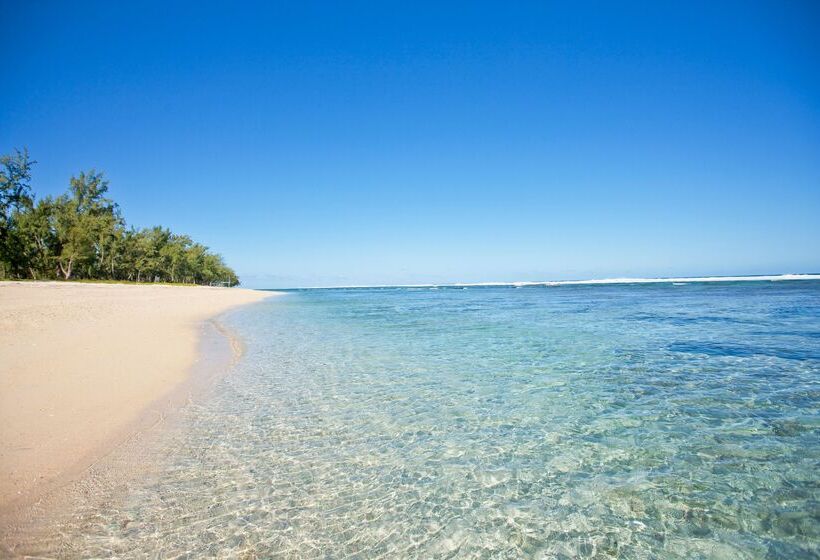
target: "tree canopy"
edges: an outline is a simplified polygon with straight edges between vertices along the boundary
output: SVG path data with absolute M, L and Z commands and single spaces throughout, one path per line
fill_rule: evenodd
M 225 264 L 222 258 L 188 236 L 176 234 L 161 226 L 139 229 L 127 226 L 118 206 L 107 194 L 109 184 L 102 173 L 91 170 L 71 178 L 68 191 L 57 197 L 49 196 L 36 200 L 31 187 L 31 169 L 35 163 L 26 150 L 16 150 L 14 154 L 0 156 L 0 279 L 83 279 L 186 283 L 208 285 L 236 285 L 240 282 L 233 270 Z

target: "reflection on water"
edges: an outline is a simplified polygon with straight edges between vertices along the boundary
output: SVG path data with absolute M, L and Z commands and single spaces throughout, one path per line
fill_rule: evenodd
M 232 374 L 219 383 L 215 397 L 188 409 L 181 426 L 161 442 L 157 470 L 119 499 L 81 510 L 62 538 L 73 555 L 106 557 L 459 558 L 818 558 L 820 546 L 820 282 L 771 283 L 444 289 L 434 290 L 383 289 L 295 292 L 233 314 L 229 324 L 246 339 L 248 352 Z

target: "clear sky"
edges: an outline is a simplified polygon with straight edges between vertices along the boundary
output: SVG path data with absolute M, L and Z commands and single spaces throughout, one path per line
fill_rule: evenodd
M 191 235 L 222 254 L 249 286 L 262 287 L 757 273 L 820 272 L 820 4 L 816 2 L 430 2 L 226 3 L 206 2 L 35 2 L 2 0 L 0 99 L 0 153 L 25 145 L 38 162 L 33 180 L 38 195 L 62 192 L 72 173 L 94 167 L 105 171 L 126 218 L 137 227 L 161 224 Z

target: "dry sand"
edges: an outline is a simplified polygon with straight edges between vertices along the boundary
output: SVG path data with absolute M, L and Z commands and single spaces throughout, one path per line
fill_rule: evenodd
M 222 288 L 42 282 L 0 282 L 0 511 L 32 501 L 47 490 L 80 476 L 84 470 L 129 434 L 149 408 L 170 399 L 175 389 L 185 382 L 197 358 L 198 342 L 204 321 L 231 308 L 270 297 L 270 292 Z

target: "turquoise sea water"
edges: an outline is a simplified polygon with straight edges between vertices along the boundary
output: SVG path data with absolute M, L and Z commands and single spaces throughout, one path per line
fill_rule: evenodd
M 105 557 L 460 558 L 820 558 L 820 281 L 542 287 L 345 289 L 299 291 L 232 313 L 226 323 L 246 340 L 247 352 L 233 372 L 219 383 L 213 397 L 191 407 L 161 450 L 158 469 L 118 500 L 89 514 L 81 532 L 71 536 L 75 552 Z

